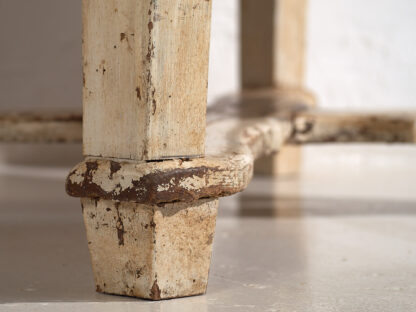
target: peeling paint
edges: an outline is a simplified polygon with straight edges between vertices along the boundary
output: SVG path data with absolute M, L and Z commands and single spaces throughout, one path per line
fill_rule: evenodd
M 206 291 L 212 248 L 212 240 L 214 236 L 216 218 L 218 210 L 218 200 L 208 199 L 190 203 L 176 203 L 157 206 L 152 206 L 133 203 L 98 200 L 83 198 L 82 203 L 85 208 L 83 213 L 87 234 L 88 246 L 90 250 L 97 291 L 105 293 L 138 297 L 155 300 L 202 294 Z M 96 226 L 97 222 L 108 226 Z
M 263 154 L 277 151 L 290 135 L 290 123 L 273 119 L 254 119 L 247 123 L 235 124 L 241 128 L 234 128 L 234 123 L 228 120 L 215 123 L 215 127 L 209 126 L 207 138 L 208 143 L 207 150 L 209 154 L 205 158 L 164 160 L 159 162 L 140 162 L 109 160 L 98 158 L 89 158 L 74 168 L 67 180 L 67 191 L 69 195 L 77 197 L 93 197 L 150 204 L 166 203 L 179 201 L 190 202 L 203 198 L 213 198 L 231 195 L 244 190 L 247 186 L 252 176 L 254 159 Z

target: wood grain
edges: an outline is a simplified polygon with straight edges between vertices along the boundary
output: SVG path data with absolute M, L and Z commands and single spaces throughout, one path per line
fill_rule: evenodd
M 180 156 L 187 157 L 204 155 L 204 145 L 209 48 L 211 1 L 201 0 L 148 0 L 83 0 L 83 29 L 84 87 L 83 97 L 84 107 L 84 154 L 88 156 L 109 157 L 140 160 L 153 160 Z
M 218 205 L 218 199 L 207 199 L 198 201 L 194 203 L 174 203 L 165 205 L 153 206 L 144 205 L 128 202 L 120 202 L 97 199 L 83 198 L 82 202 L 84 219 L 92 263 L 96 290 L 103 293 L 137 297 L 154 300 L 158 300 L 202 294 L 206 292 L 208 277 Z

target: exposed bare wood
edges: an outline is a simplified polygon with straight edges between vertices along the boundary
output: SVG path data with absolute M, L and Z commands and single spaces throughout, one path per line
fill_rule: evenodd
M 416 119 L 416 113 L 363 113 L 327 112 L 317 111 L 315 112 L 305 112 L 301 113 L 296 117 L 294 125 L 295 129 L 293 141 L 299 143 L 316 143 L 339 142 L 375 142 L 398 143 L 416 143 L 416 137 L 415 127 Z
M 261 1 L 241 0 L 241 25 L 242 83 L 244 88 L 265 88 L 269 87 L 290 88 L 303 88 L 305 48 L 306 12 L 307 0 L 265 0 Z
M 127 0 L 83 0 L 83 9 L 84 99 L 84 155 L 89 156 L 116 157 L 126 159 L 146 160 L 182 156 L 199 156 L 204 154 L 205 123 L 210 27 L 211 1 L 195 0 L 161 0 L 157 1 Z

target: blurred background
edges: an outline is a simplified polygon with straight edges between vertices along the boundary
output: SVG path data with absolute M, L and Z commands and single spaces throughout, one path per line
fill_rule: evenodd
M 320 106 L 332 109 L 366 109 L 383 110 L 405 108 L 416 108 L 416 93 L 415 89 L 416 71 L 416 37 L 414 33 L 416 26 L 416 3 L 411 0 L 392 1 L 388 0 L 310 0 L 308 14 L 306 86 L 317 94 Z M 38 0 L 34 1 L 16 0 L 0 0 L 0 106 L 9 108 L 17 106 L 81 106 L 81 18 L 80 14 L 81 0 Z M 212 40 L 210 66 L 209 99 L 210 104 L 222 95 L 237 92 L 239 87 L 239 0 L 221 0 L 213 2 Z
M 332 110 L 366 110 L 379 111 L 416 109 L 416 36 L 414 32 L 416 28 L 416 2 L 411 0 L 392 1 L 388 0 L 310 0 L 307 19 L 306 66 L 305 85 L 316 94 L 319 107 Z M 81 108 L 81 0 L 39 0 L 35 1 L 17 0 L 0 0 L 0 110 L 11 110 L 22 107 L 34 110 L 43 107 Z M 209 80 L 209 105 L 225 95 L 237 93 L 240 87 L 239 22 L 239 0 L 219 0 L 213 2 L 212 35 Z M 80 146 L 62 146 L 57 147 L 41 146 L 2 145 L 0 149 L 0 164 L 9 164 L 1 167 L 3 171 L 11 171 L 10 165 L 26 163 L 38 166 L 70 166 L 81 157 Z M 354 168 L 361 163 L 379 168 L 400 165 L 403 161 L 385 156 L 395 152 L 389 149 L 373 152 L 375 146 L 364 146 L 354 149 L 346 147 L 350 152 L 346 154 L 340 146 L 328 147 L 324 158 L 313 145 L 303 148 L 303 168 L 315 168 L 314 155 L 320 154 L 319 161 L 332 166 L 350 166 Z M 369 153 L 378 161 L 366 160 L 365 153 Z M 403 164 L 403 170 L 408 170 L 408 166 Z M 31 158 L 26 156 L 30 150 Z M 400 146 L 408 150 L 413 148 Z

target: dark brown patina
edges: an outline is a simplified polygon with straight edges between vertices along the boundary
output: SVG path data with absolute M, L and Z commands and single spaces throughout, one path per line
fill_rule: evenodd
M 116 186 L 113 190 L 109 191 L 104 190 L 101 186 L 95 183 L 93 178 L 95 173 L 98 168 L 98 164 L 96 160 L 85 160 L 86 170 L 82 173 L 83 180 L 79 183 L 72 182 L 71 176 L 77 174 L 76 170 L 71 172 L 66 182 L 66 190 L 69 195 L 75 197 L 101 198 L 102 199 L 133 202 L 153 205 L 176 202 L 190 202 L 204 198 L 216 198 L 231 195 L 242 190 L 235 186 L 220 182 L 215 185 L 207 185 L 197 189 L 189 189 L 181 185 L 180 182 L 188 178 L 201 178 L 208 179 L 211 174 L 225 171 L 217 167 L 211 167 L 203 166 L 187 168 L 180 168 L 163 171 L 155 171 L 151 173 L 140 177 L 131 181 L 132 187 L 127 188 L 120 191 L 121 187 Z M 111 161 L 109 173 L 109 179 L 112 180 L 122 167 L 122 163 Z M 159 190 L 160 185 L 168 185 L 167 189 Z M 247 171 L 247 168 L 241 168 L 242 171 Z

